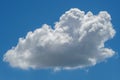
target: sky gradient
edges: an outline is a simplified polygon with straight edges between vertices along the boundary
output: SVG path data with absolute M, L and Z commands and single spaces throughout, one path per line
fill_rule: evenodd
M 119 39 L 120 41 L 120 29 L 119 24 L 120 26 L 119 20 L 120 22 L 119 13 L 120 15 L 119 5 L 120 1 L 116 0 L 115 2 L 114 0 L 108 1 L 109 0 L 104 1 L 100 1 L 92 0 L 93 1 L 86 0 L 88 1 L 80 0 L 75 0 L 67 1 L 62 0 L 58 1 L 51 0 L 42 0 L 44 1 L 36 0 L 22 0 L 18 1 L 14 0 L 0 0 L 0 34 L 1 38 L 0 43 L 0 80 L 48 80 L 120 80 L 120 68 L 119 70 L 120 64 L 120 58 L 119 56 L 120 52 L 119 43 L 120 45 Z M 40 28 L 43 24 L 47 24 L 53 27 L 55 22 L 59 21 L 59 17 L 71 8 L 78 8 L 86 13 L 89 11 L 96 15 L 97 14 L 101 11 L 106 11 L 111 15 L 112 21 L 111 21 L 116 31 L 116 34 L 114 38 L 108 41 L 105 44 L 106 47 L 111 48 L 116 52 L 116 55 L 109 59 L 105 62 L 100 63 L 92 67 L 87 68 L 85 69 L 67 70 L 63 70 L 56 72 L 55 72 L 51 69 L 43 69 L 31 70 L 33 69 L 27 70 L 23 70 L 18 68 L 14 68 L 9 65 L 8 64 L 8 63 L 3 62 L 3 56 L 6 52 L 8 50 L 12 48 L 10 47 L 16 46 L 20 37 L 25 37 L 26 35 L 29 31 L 33 31 L 38 28 Z

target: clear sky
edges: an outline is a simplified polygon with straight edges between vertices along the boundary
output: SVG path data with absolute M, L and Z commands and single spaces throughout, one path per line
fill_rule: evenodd
M 120 50 L 120 46 L 119 48 L 120 40 L 120 29 L 119 24 L 120 26 L 120 20 L 119 16 L 120 12 L 120 1 L 118 0 L 92 0 L 57 0 L 59 1 L 51 0 L 4 0 L 0 0 L 0 37 L 1 35 L 0 42 L 0 80 L 120 80 L 120 56 L 119 58 Z M 116 55 L 112 57 L 105 62 L 101 62 L 101 63 L 95 65 L 95 66 L 84 69 L 67 70 L 63 70 L 56 72 L 55 72 L 51 69 L 40 69 L 32 70 L 34 69 L 27 70 L 23 70 L 18 68 L 14 68 L 9 65 L 8 64 L 8 63 L 3 62 L 3 56 L 6 52 L 7 50 L 11 49 L 12 46 L 16 46 L 20 37 L 25 37 L 27 33 L 27 32 L 32 31 L 40 27 L 44 24 L 48 24 L 49 25 L 54 26 L 54 23 L 59 20 L 59 17 L 65 12 L 72 8 L 78 8 L 86 12 L 90 11 L 94 14 L 98 14 L 101 11 L 106 11 L 110 14 L 112 19 L 112 23 L 116 32 L 116 34 L 114 38 L 110 40 L 105 44 L 107 48 L 112 48 L 116 53 Z

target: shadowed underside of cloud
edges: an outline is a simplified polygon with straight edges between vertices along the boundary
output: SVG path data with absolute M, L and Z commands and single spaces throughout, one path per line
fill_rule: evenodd
M 27 69 L 31 68 L 35 69 L 40 68 L 40 69 L 45 68 L 51 68 L 55 69 L 56 68 L 69 69 L 82 68 L 90 66 L 94 66 L 95 64 L 105 60 L 106 59 L 113 56 L 116 53 L 111 49 L 107 48 L 106 49 L 104 45 L 106 41 L 114 37 L 115 33 L 115 31 L 112 26 L 111 19 L 110 15 L 105 11 L 101 11 L 98 15 L 93 15 L 92 12 L 87 12 L 85 15 L 85 12 L 80 10 L 76 8 L 72 8 L 61 16 L 59 21 L 55 23 L 54 29 L 52 29 L 49 25 L 45 24 L 40 28 L 35 30 L 34 32 L 29 31 L 25 38 L 20 38 L 18 44 L 13 48 L 7 51 L 4 56 L 4 61 L 9 63 L 12 67 L 18 67 L 23 69 Z

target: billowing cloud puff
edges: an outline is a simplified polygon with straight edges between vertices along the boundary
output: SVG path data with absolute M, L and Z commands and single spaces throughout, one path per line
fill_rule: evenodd
M 28 33 L 25 38 L 20 38 L 18 44 L 14 47 L 6 52 L 3 59 L 5 62 L 9 62 L 9 64 L 13 67 L 18 67 L 24 69 L 34 68 L 32 69 L 41 68 L 51 68 L 56 69 L 54 68 L 60 69 L 58 68 L 67 69 L 82 68 L 95 65 L 95 64 L 105 60 L 106 59 L 113 56 L 116 53 L 111 49 L 107 48 L 106 49 L 104 45 L 106 41 L 114 37 L 115 33 L 115 31 L 112 26 L 111 19 L 110 15 L 105 11 L 101 11 L 98 15 L 93 15 L 92 12 L 87 12 L 85 15 L 85 12 L 80 10 L 76 8 L 72 8 L 60 17 L 60 19 L 55 25 L 53 30 L 49 25 L 45 24 L 40 28 L 32 32 L 31 31 L 29 32 Z

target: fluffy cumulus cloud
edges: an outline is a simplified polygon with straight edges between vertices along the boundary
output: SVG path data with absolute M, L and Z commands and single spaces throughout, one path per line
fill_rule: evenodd
M 107 49 L 104 45 L 106 41 L 114 37 L 115 33 L 115 29 L 114 31 L 111 21 L 111 18 L 109 14 L 105 11 L 98 12 L 100 13 L 94 16 L 92 12 L 88 12 L 86 13 L 76 8 L 73 8 L 68 11 L 66 11 L 60 18 L 59 20 L 55 25 L 53 30 L 49 25 L 45 24 L 40 28 L 37 29 L 32 32 L 28 32 L 25 38 L 20 38 L 18 44 L 14 47 L 6 52 L 4 56 L 4 61 L 9 63 L 12 67 L 18 67 L 24 69 L 34 68 L 33 69 L 41 68 L 66 69 L 85 68 L 83 67 L 93 66 L 102 61 L 103 61 L 108 58 L 112 57 L 115 53 L 112 49 L 108 48 Z

